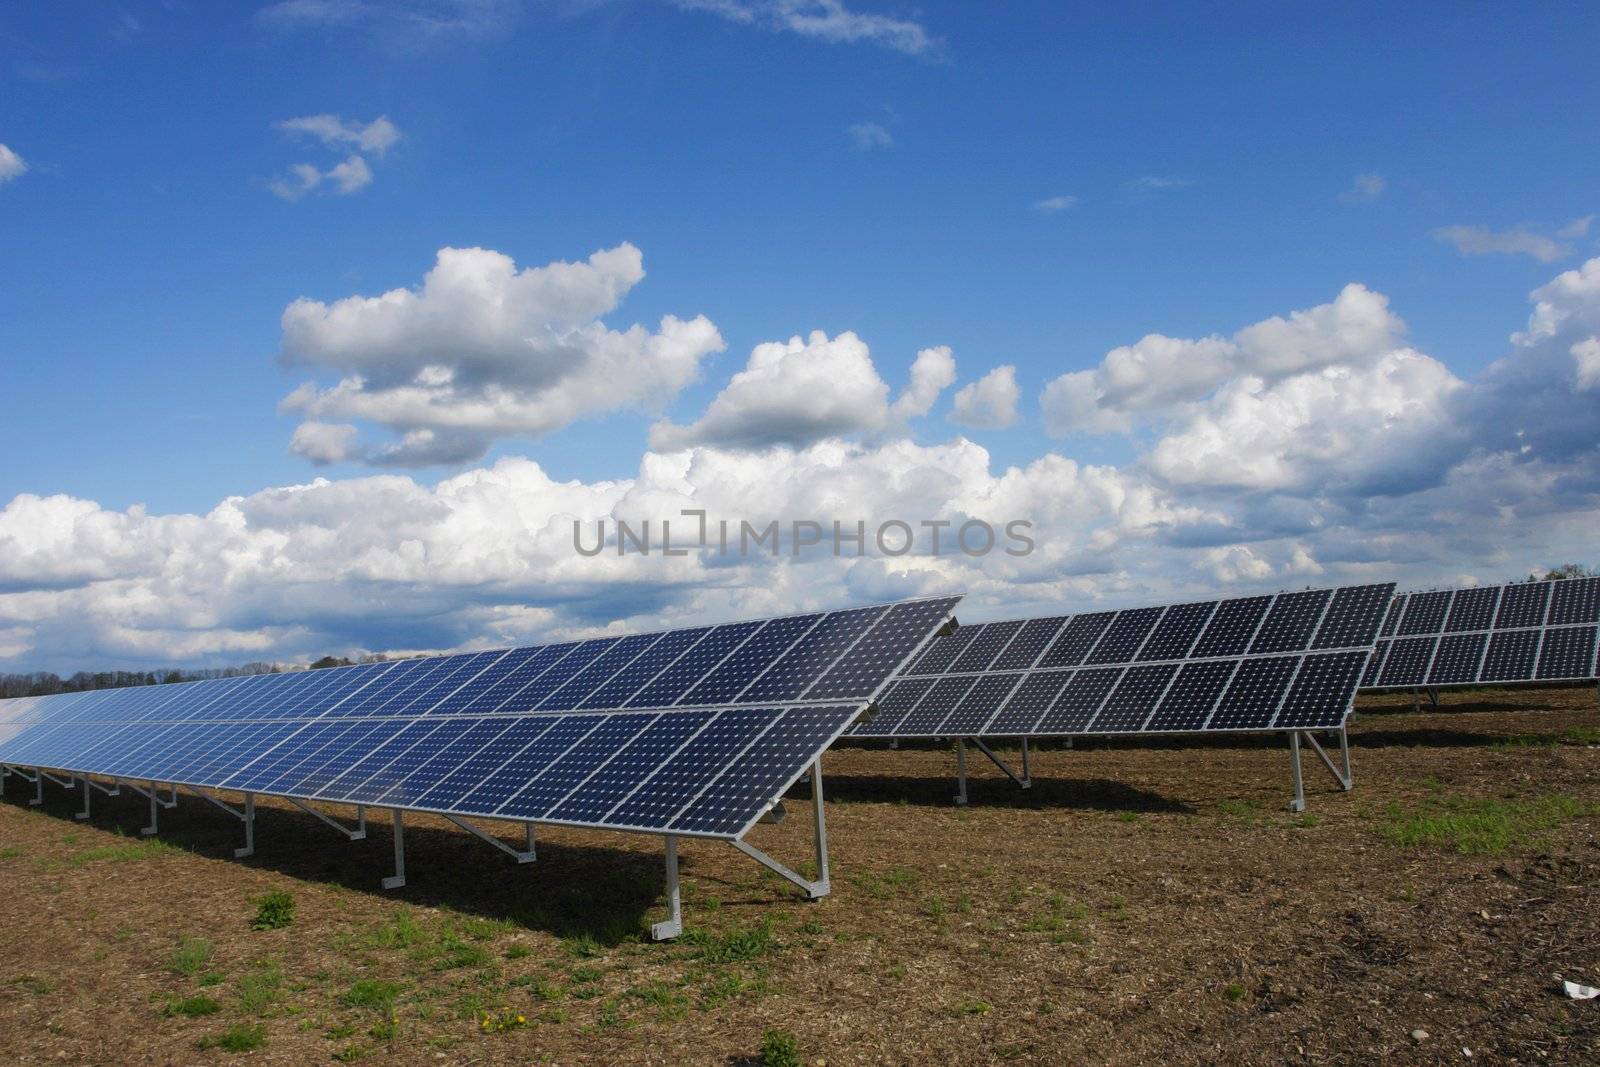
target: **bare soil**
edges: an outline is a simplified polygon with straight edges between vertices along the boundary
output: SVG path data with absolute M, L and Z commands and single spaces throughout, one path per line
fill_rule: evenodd
M 1447 692 L 1442 710 L 1412 714 L 1409 695 L 1364 700 L 1350 731 L 1357 788 L 1347 794 L 1309 757 L 1306 815 L 1288 813 L 1289 763 L 1283 738 L 1230 738 L 1201 744 L 1093 742 L 1035 752 L 1033 789 L 1023 792 L 979 757 L 968 808 L 952 805 L 954 762 L 948 749 L 841 748 L 825 758 L 833 894 L 811 903 L 728 845 L 691 841 L 682 846 L 687 937 L 655 945 L 641 933 L 662 914 L 661 851 L 657 838 L 542 831 L 537 863 L 520 867 L 439 819 L 408 819 L 408 887 L 383 893 L 392 840 L 377 812 L 368 841 L 351 843 L 284 803 L 261 802 L 253 859 L 233 860 L 240 824 L 195 798 L 163 813 L 160 837 L 142 840 L 143 800 L 95 796 L 92 820 L 74 821 L 78 797 L 49 784 L 42 810 L 26 805 L 33 788 L 10 778 L 0 810 L 0 1063 L 707 1063 L 755 1063 L 769 1030 L 792 1036 L 803 1063 L 965 1063 L 1600 1062 L 1600 1001 L 1569 1001 L 1559 979 L 1600 984 L 1600 717 L 1594 689 Z M 798 789 L 783 824 L 758 827 L 751 840 L 794 865 L 811 856 L 809 794 Z M 293 895 L 294 921 L 280 929 L 252 930 L 260 898 L 277 889 Z

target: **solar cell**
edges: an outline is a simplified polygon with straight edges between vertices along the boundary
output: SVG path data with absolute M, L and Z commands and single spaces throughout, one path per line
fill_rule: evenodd
M 1002 670 L 1025 669 L 1033 666 L 1066 622 L 1068 617 L 1059 616 L 1029 620 L 1025 623 L 1019 633 L 992 665 L 993 669 Z M 931 644 L 938 645 L 937 641 Z
M 1499 586 L 1456 590 L 1444 628 L 1447 632 L 1477 631 L 1491 629 L 1501 589 Z
M 1314 633 L 1328 607 L 1332 595 L 1330 590 L 1322 589 L 1283 594 L 1276 597 L 1250 647 L 1253 654 L 1295 651 L 1309 648 Z
M 652 772 L 665 763 L 692 737 L 715 717 L 713 711 L 663 714 L 620 749 L 566 798 L 550 810 L 547 816 L 548 820 L 587 823 L 597 823 Z
M 1442 630 L 1452 595 L 1449 591 L 1431 591 L 1411 594 L 1399 626 L 1399 635 L 1433 634 Z
M 953 673 L 981 671 L 987 670 L 993 662 L 1004 650 L 1022 628 L 1023 622 L 1018 620 L 1010 622 L 1002 622 L 975 627 L 978 635 L 955 660 L 950 669 Z
M 1344 722 L 1367 655 L 1363 650 L 1310 654 L 1303 659 L 1273 726 L 1278 729 L 1290 728 L 1311 729 L 1339 728 Z
M 1579 678 L 1591 675 L 1594 671 L 1596 640 L 1596 626 L 1578 626 L 1577 627 L 1553 628 L 1545 631 L 1538 658 L 1537 677 L 1543 680 Z
M 823 618 L 802 642 L 798 642 L 756 679 L 740 696 L 746 700 L 757 702 L 780 702 L 799 698 L 815 683 L 818 674 L 827 671 L 876 622 L 886 609 L 879 606 L 830 613 Z
M 1492 633 L 1480 677 L 1482 681 L 1523 680 L 1532 678 L 1537 656 L 1540 635 L 1537 630 L 1510 630 Z
M 1084 662 L 1090 665 L 1130 662 L 1136 658 L 1139 650 L 1150 635 L 1164 611 L 1160 608 L 1142 608 L 1117 613 L 1111 625 L 1089 653 Z
M 1135 665 L 1127 669 L 1103 707 L 1087 729 L 1097 733 L 1137 732 L 1155 709 L 1177 672 L 1176 663 Z
M 955 710 L 976 681 L 974 676 L 953 676 L 940 679 L 904 719 L 898 733 L 903 735 L 920 736 L 940 736 L 938 728 Z
M 1000 709 L 1023 676 L 1020 672 L 985 675 L 959 701 L 953 712 L 938 726 L 938 733 L 947 736 L 969 736 L 981 733 L 988 722 Z
M 749 679 L 739 682 L 725 680 L 719 684 L 713 670 L 763 626 L 761 622 L 745 622 L 715 627 L 689 650 L 625 703 L 625 706 L 644 707 L 669 706 L 682 700 L 690 704 L 708 704 L 717 703 L 734 697 Z
M 1005 705 L 983 732 L 985 736 L 1027 736 L 1035 732 L 1035 727 L 1046 709 L 1050 708 L 1058 695 L 1073 675 L 1071 671 L 1029 673 L 1016 689 L 1012 691 Z
M 1435 639 L 1426 637 L 1395 638 L 1391 643 L 1380 679 L 1381 685 L 1411 687 L 1424 684 L 1436 644 Z
M 1165 697 L 1145 726 L 1146 731 L 1157 732 L 1199 730 L 1205 725 L 1234 672 L 1238 660 L 1202 660 L 1183 663 Z
M 716 704 L 735 700 L 748 690 L 751 683 L 801 639 L 806 638 L 824 616 L 806 615 L 773 620 L 759 626 L 746 641 L 724 659 L 678 703 L 688 705 Z
M 882 613 L 874 625 L 810 687 L 802 691 L 803 698 L 810 701 L 870 697 L 928 637 L 929 633 L 942 625 L 956 605 L 956 598 L 937 598 L 894 605 Z
M 1488 640 L 1488 634 L 1481 632 L 1469 633 L 1454 633 L 1440 639 L 1426 678 L 1429 685 L 1438 685 L 1471 682 L 1477 679 Z
M 1600 577 L 1565 579 L 1554 584 L 1548 619 L 1548 625 L 1584 624 L 1600 622 Z
M 1172 605 L 1165 613 L 1137 656 L 1141 661 L 1184 659 L 1217 608 L 1217 602 Z
M 1222 601 L 1190 655 L 1195 658 L 1241 655 L 1245 653 L 1262 622 L 1273 599 L 1269 596 L 1256 596 Z
M 1081 733 L 1093 719 L 1121 675 L 1121 668 L 1084 668 L 1075 672 L 1070 680 L 1059 692 L 1054 702 L 1041 718 L 1037 728 L 1041 736 Z
M 1518 627 L 1536 627 L 1544 624 L 1551 583 L 1545 582 L 1508 585 L 1504 587 L 1495 622 L 1495 629 Z
M 858 729 L 857 733 L 891 735 L 895 728 L 916 705 L 933 685 L 935 680 L 928 678 L 914 678 L 895 681 L 877 702 L 877 712 L 870 721 L 862 724 Z
M 663 764 L 601 820 L 603 824 L 625 826 L 664 826 L 726 768 L 737 765 L 738 758 L 750 742 L 776 720 L 770 709 L 741 709 L 721 711 L 671 760 Z
M 1288 655 L 1242 659 L 1221 701 L 1208 724 L 1208 728 L 1225 730 L 1262 729 L 1270 727 L 1285 699 L 1302 658 Z
M 1079 666 L 1112 623 L 1116 612 L 1102 612 L 1076 616 L 1062 630 L 1055 641 L 1046 651 L 1037 666 L 1047 668 Z

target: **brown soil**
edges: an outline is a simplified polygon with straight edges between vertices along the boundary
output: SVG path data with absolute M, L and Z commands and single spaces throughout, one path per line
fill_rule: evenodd
M 90 823 L 74 822 L 76 796 L 49 785 L 42 811 L 25 805 L 32 789 L 11 778 L 0 811 L 0 1063 L 317 1063 L 342 1058 L 388 1063 L 735 1063 L 756 1061 L 766 1031 L 792 1034 L 804 1063 L 1085 1063 L 1600 1062 L 1600 1001 L 1568 1001 L 1560 977 L 1600 986 L 1600 719 L 1592 688 L 1445 694 L 1443 711 L 1411 715 L 1409 696 L 1366 700 L 1350 731 L 1357 787 L 1345 794 L 1308 758 L 1308 815 L 1287 813 L 1288 761 L 1283 739 L 1232 738 L 1201 745 L 1092 742 L 1035 754 L 1035 787 L 1022 793 L 979 757 L 969 809 L 951 805 L 953 762 L 948 749 L 845 748 L 826 757 L 833 895 L 809 904 L 726 844 L 684 844 L 685 940 L 652 945 L 638 931 L 661 914 L 660 843 L 652 837 L 544 831 L 537 864 L 520 867 L 438 819 L 408 821 L 408 888 L 382 893 L 391 844 L 385 821 L 354 845 L 287 805 L 261 803 L 254 859 L 233 861 L 240 826 L 197 799 L 162 814 L 161 846 L 141 842 L 142 800 L 96 796 Z M 810 855 L 809 800 L 799 789 L 782 824 L 757 828 L 752 841 L 794 864 Z M 251 930 L 259 897 L 286 889 L 297 906 L 288 928 Z M 236 1027 L 263 1040 L 250 1052 L 200 1046 Z M 188 971 L 173 969 L 181 938 L 205 938 Z M 195 995 L 212 999 L 215 1013 L 190 1018 L 172 1007 Z

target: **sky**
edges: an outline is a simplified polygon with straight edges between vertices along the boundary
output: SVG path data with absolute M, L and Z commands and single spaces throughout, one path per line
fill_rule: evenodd
M 1499 580 L 1565 561 L 1600 562 L 1600 202 L 1595 9 L 1586 5 L 905 5 L 877 0 L 321 0 L 239 4 L 86 1 L 0 10 L 0 670 L 304 661 L 328 653 L 475 648 L 959 590 L 965 619 L 1059 612 L 1315 584 L 1392 579 L 1406 586 Z M 674 557 L 577 553 L 572 527 L 676 519 L 686 507 L 732 521 L 866 524 L 868 551 Z M 928 522 L 1031 523 L 1028 555 L 933 553 Z M 919 533 L 911 553 L 878 551 L 869 533 L 897 518 Z

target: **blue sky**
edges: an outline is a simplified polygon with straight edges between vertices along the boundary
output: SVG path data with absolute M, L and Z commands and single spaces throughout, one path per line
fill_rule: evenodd
M 871 0 L 759 0 L 566 2 L 293 0 L 288 5 L 81 2 L 0 11 L 0 142 L 21 162 L 0 172 L 0 499 L 63 494 L 116 514 L 203 515 L 224 498 L 325 477 L 356 482 L 371 473 L 356 455 L 317 468 L 289 447 L 300 416 L 277 403 L 308 378 L 331 387 L 339 367 L 284 366 L 281 315 L 297 297 L 326 303 L 420 285 L 442 247 L 483 247 L 530 268 L 631 244 L 647 273 L 600 319 L 613 330 L 705 315 L 726 347 L 698 354 L 687 383 L 650 396 L 676 425 L 694 424 L 761 342 L 853 330 L 896 396 L 919 350 L 949 345 L 957 374 L 930 411 L 900 428 L 922 447 L 969 439 L 985 448 L 993 474 L 1053 454 L 1129 472 L 1151 457 L 1177 412 L 1118 431 L 1048 434 L 1038 401 L 1047 384 L 1151 333 L 1198 339 L 1331 302 L 1349 282 L 1383 295 L 1405 326 L 1391 335 L 1474 384 L 1529 320 L 1529 293 L 1597 254 L 1594 115 L 1600 76 L 1592 54 L 1600 17 L 1586 5 L 1104 5 L 899 5 Z M 637 477 L 657 416 L 625 403 L 545 433 L 488 432 L 486 456 L 394 470 L 422 487 L 517 456 L 584 485 Z M 956 390 L 1001 365 L 1013 366 L 1020 397 L 1010 426 L 958 426 L 948 417 Z M 333 176 L 292 200 L 272 191 L 302 163 L 324 172 L 354 155 L 371 177 L 344 193 Z M 355 133 L 328 142 L 280 123 L 327 114 Z M 1387 556 L 1420 578 L 1476 573 L 1435 555 L 1426 565 Z M 386 148 L 362 147 L 354 138 L 382 115 L 399 134 Z M 22 658 L 42 652 L 36 621 L 14 616 Z M 0 589 L 50 585 L 21 560 Z M 446 645 L 485 636 L 464 623 L 427 634 Z M 83 654 L 122 655 L 109 639 L 84 637 Z M 239 647 L 199 643 L 193 656 L 236 656 Z M 362 441 L 389 438 L 363 421 Z

